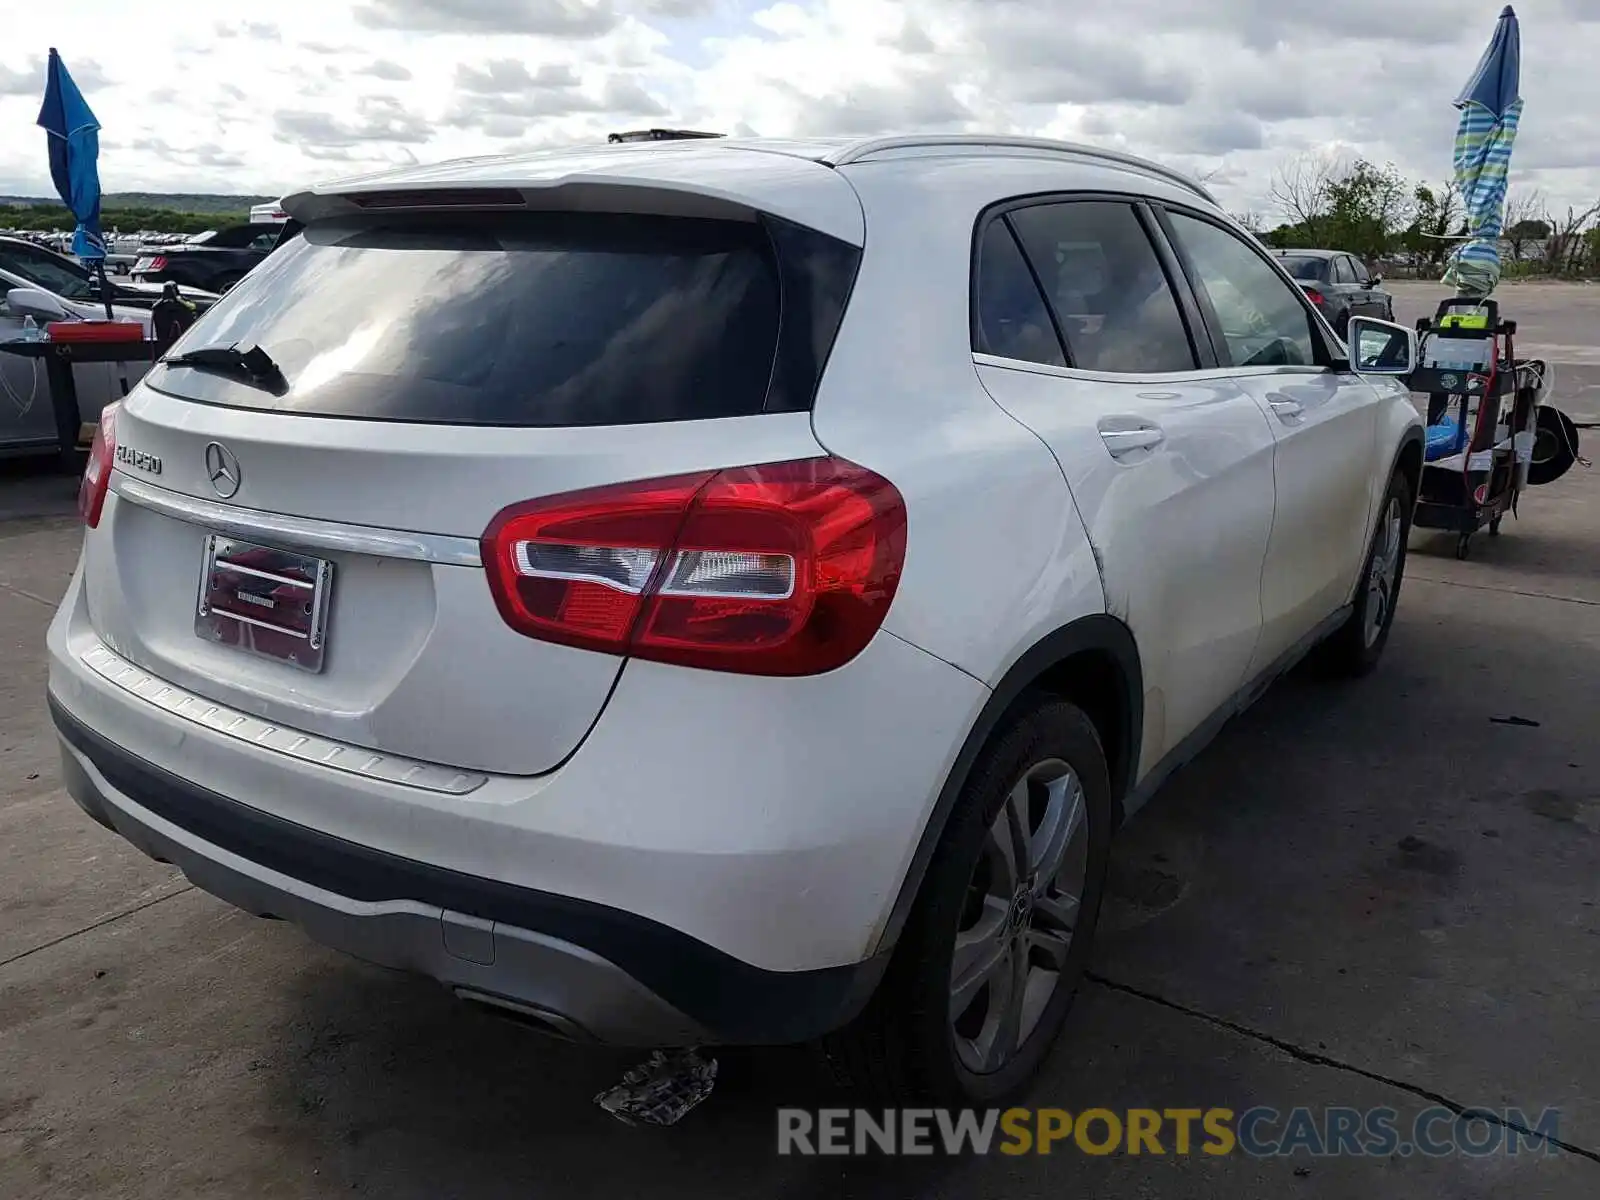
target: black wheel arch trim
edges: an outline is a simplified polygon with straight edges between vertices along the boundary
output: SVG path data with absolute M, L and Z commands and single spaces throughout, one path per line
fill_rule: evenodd
M 1389 473 L 1386 480 L 1392 477 L 1399 468 L 1401 461 L 1409 447 L 1413 445 L 1417 446 L 1422 457 L 1419 463 L 1418 484 L 1414 489 L 1415 493 L 1412 498 L 1414 502 L 1419 499 L 1420 489 L 1421 467 L 1426 466 L 1426 435 L 1418 425 L 1412 425 L 1407 428 L 1394 452 Z
M 1134 786 L 1143 739 L 1143 675 L 1136 642 L 1126 623 L 1109 614 L 1094 614 L 1074 621 L 1052 632 L 1019 656 L 998 683 L 973 724 L 945 780 L 911 860 L 878 944 L 880 955 L 893 949 L 918 897 L 928 867 L 968 779 L 975 760 L 1008 712 L 1053 668 L 1080 654 L 1097 653 L 1109 656 L 1118 668 L 1117 676 L 1123 690 L 1119 698 L 1125 735 L 1110 766 L 1114 802 L 1120 822 L 1124 800 Z
M 208 843 L 297 880 L 354 900 L 411 900 L 546 934 L 605 958 L 724 1042 L 776 1044 L 811 1040 L 846 1023 L 866 1005 L 887 962 L 881 953 L 856 964 L 791 972 L 761 969 L 667 925 L 598 903 L 535 890 L 405 858 L 293 823 L 202 787 L 128 752 L 89 728 L 50 694 L 47 702 L 60 737 L 89 760 L 110 785 L 143 808 Z

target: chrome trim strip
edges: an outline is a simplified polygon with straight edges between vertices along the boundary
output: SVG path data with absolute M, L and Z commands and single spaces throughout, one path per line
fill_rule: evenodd
M 383 782 L 445 795 L 465 795 L 486 784 L 488 776 L 382 753 L 285 728 L 204 699 L 165 682 L 122 658 L 99 642 L 80 655 L 81 661 L 103 679 L 137 698 L 216 733 L 305 762 Z
M 1154 389 L 1169 385 L 1241 378 L 1255 378 L 1288 374 L 1307 376 L 1336 373 L 1333 368 L 1314 366 L 1251 367 L 1225 366 L 1194 368 L 1172 372 L 1116 372 L 1096 371 L 1008 358 L 974 350 L 971 357 L 976 365 L 1073 380 L 1137 385 Z
M 275 514 L 183 495 L 113 471 L 108 487 L 123 500 L 210 531 L 245 540 L 266 540 L 300 548 L 341 552 L 457 566 L 482 567 L 480 548 L 476 539 L 447 535 L 399 531 Z
M 309 632 L 303 632 L 230 611 L 214 610 L 209 610 L 205 615 L 210 615 L 210 611 L 215 611 L 220 615 L 228 619 L 310 642 L 311 635 Z
M 313 583 L 243 565 L 236 562 L 218 557 L 213 560 L 215 564 L 223 566 L 228 570 L 284 586 L 288 586 L 311 591 L 315 591 L 315 584 Z

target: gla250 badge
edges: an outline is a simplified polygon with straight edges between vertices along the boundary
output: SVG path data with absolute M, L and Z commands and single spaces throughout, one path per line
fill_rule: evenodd
M 118 462 L 131 468 L 157 475 L 162 474 L 162 461 L 160 457 L 134 448 L 127 445 L 118 445 L 115 450 L 115 456 Z

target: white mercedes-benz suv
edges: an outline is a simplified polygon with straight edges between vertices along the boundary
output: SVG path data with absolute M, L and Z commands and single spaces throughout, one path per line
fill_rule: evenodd
M 302 231 L 219 302 L 104 421 L 82 489 L 83 556 L 49 633 L 50 699 L 70 794 L 90 815 L 219 897 L 368 960 L 413 971 L 570 1038 L 642 1046 L 819 1041 L 847 1072 L 896 1097 L 987 1104 L 1027 1081 L 1057 1035 L 1087 962 L 1115 828 L 1234 714 L 1308 652 L 1334 673 L 1364 674 L 1385 646 L 1400 585 L 1424 432 L 1401 381 L 1417 354 L 1410 330 L 1359 317 L 1341 342 L 1271 257 L 1196 184 L 1157 165 L 1102 150 L 1019 138 L 923 137 L 807 142 L 726 139 L 616 145 L 407 169 L 303 191 L 283 203 Z

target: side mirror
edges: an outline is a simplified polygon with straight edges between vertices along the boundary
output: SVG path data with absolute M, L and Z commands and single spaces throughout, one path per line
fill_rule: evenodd
M 31 316 L 37 321 L 49 322 L 69 319 L 74 315 L 52 294 L 39 289 L 29 288 L 12 288 L 6 292 L 6 308 L 19 320 Z
M 1380 274 L 1373 274 L 1370 279 L 1371 286 L 1376 286 L 1381 285 L 1384 281 L 1384 277 Z
M 1364 316 L 1354 316 L 1349 319 L 1347 342 L 1352 370 L 1359 374 L 1394 376 L 1409 375 L 1415 368 L 1418 355 L 1416 333 L 1401 325 Z

